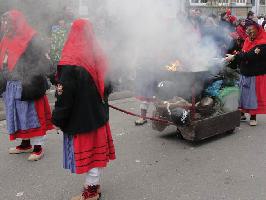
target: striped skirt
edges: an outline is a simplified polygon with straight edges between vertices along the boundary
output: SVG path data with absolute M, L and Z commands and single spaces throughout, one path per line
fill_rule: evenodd
M 101 168 L 106 167 L 108 162 L 116 158 L 115 154 L 115 150 L 112 137 L 110 127 L 108 122 L 107 124 L 93 132 L 79 134 L 73 135 L 64 134 L 64 147 L 63 151 L 64 155 L 64 168 L 69 169 L 72 173 L 81 174 L 86 173 L 94 168 Z

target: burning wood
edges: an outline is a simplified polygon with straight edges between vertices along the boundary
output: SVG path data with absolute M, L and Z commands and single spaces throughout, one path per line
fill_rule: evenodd
M 182 66 L 181 62 L 178 60 L 177 60 L 172 63 L 166 66 L 165 65 L 166 70 L 174 72 L 181 71 L 185 71 L 185 70 Z
M 180 97 L 174 97 L 173 99 L 166 101 L 159 101 L 155 103 L 155 106 L 157 110 L 158 111 L 162 114 L 163 113 L 170 113 L 170 110 L 172 110 L 176 108 L 191 109 L 192 105 L 192 104 Z

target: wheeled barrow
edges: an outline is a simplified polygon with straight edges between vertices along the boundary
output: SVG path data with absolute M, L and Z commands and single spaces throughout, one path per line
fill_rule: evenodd
M 173 121 L 166 108 L 162 106 L 165 99 L 160 101 L 161 102 L 154 103 L 155 109 L 153 113 L 153 117 L 170 122 L 168 123 L 161 123 L 157 121 L 152 121 L 152 125 L 153 129 L 159 131 L 163 131 L 167 126 L 171 125 L 175 125 L 177 128 L 177 133 L 179 137 L 189 141 L 197 142 L 211 137 L 229 132 L 233 132 L 236 128 L 240 126 L 241 112 L 236 109 L 232 111 L 206 116 L 201 118 L 197 117 L 198 113 L 197 111 L 196 104 L 198 92 L 196 87 L 203 84 L 201 80 L 206 77 L 207 72 L 202 72 L 198 73 L 176 73 L 174 76 L 175 80 L 179 80 L 183 78 L 192 80 L 186 87 L 182 87 L 185 92 L 180 93 L 180 92 L 175 93 L 175 95 L 180 96 L 185 93 L 187 97 L 191 98 L 191 105 L 183 105 L 179 107 L 190 111 L 189 123 L 185 125 L 179 125 Z M 171 87 L 171 91 L 175 90 Z M 168 108 L 169 111 L 169 105 Z

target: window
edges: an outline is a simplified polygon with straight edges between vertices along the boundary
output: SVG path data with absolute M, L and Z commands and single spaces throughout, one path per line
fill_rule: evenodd
M 218 0 L 218 5 L 223 6 L 228 6 L 230 2 L 230 0 Z
M 265 5 L 265 0 L 260 0 L 260 5 Z
M 218 0 L 218 3 L 221 4 L 227 4 L 232 3 L 232 0 Z M 235 0 L 235 3 L 238 5 L 243 4 L 241 5 L 245 4 L 246 5 L 247 0 Z
M 190 0 L 190 4 L 193 5 L 202 5 L 206 4 L 208 0 Z
M 234 0 L 236 1 L 228 0 L 214 0 L 209 2 L 215 3 L 213 2 L 215 2 L 219 4 L 219 5 L 223 5 L 226 6 L 230 4 L 231 3 L 233 3 L 240 6 L 242 5 L 246 5 L 247 0 Z M 190 0 L 190 4 L 193 5 L 204 5 L 209 1 L 207 0 Z M 264 0 L 259 0 L 262 1 L 266 1 Z
M 224 3 L 228 4 L 229 2 L 229 0 L 221 0 L 217 1 L 220 3 Z
M 239 5 L 246 5 L 246 0 L 236 0 L 236 4 Z

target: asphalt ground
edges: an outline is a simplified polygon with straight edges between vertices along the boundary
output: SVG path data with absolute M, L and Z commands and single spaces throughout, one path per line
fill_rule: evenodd
M 103 195 L 103 200 L 234 200 L 266 200 L 266 117 L 261 115 L 258 119 L 259 125 L 251 128 L 247 123 L 241 123 L 241 127 L 233 134 L 228 134 L 213 138 L 196 145 L 178 139 L 174 128 L 170 127 L 162 133 L 152 130 L 150 123 L 140 127 L 135 127 L 134 122 L 136 118 L 111 110 L 110 121 L 116 148 L 117 158 L 104 171 L 102 179 Z M 72 174 L 62 168 L 62 136 L 52 132 L 48 134 L 45 149 L 45 156 L 40 162 L 27 162 L 27 155 L 9 155 L 6 150 L 19 142 L 10 143 L 6 134 L 5 124 L 3 120 L 0 124 L 0 178 L 0 200 L 68 200 L 81 191 L 85 176 Z M 138 112 L 138 102 L 133 98 L 114 101 L 110 103 L 133 112 Z

